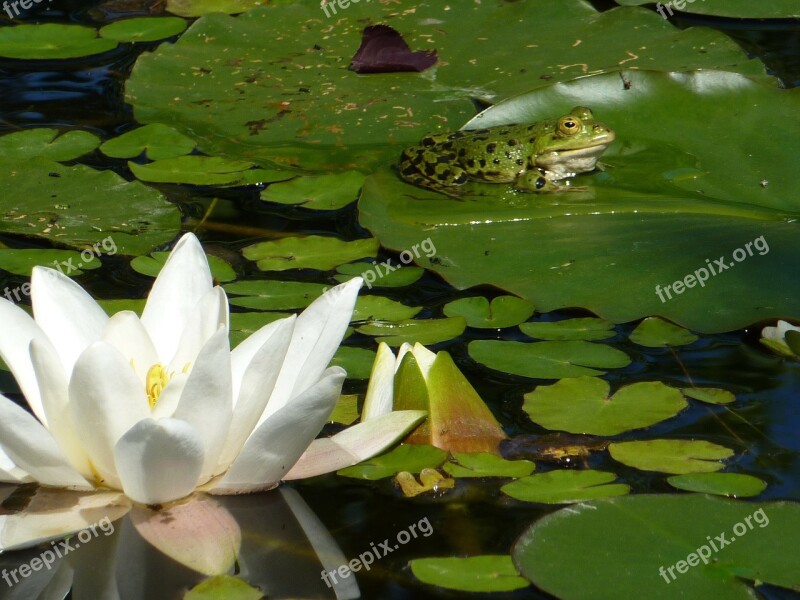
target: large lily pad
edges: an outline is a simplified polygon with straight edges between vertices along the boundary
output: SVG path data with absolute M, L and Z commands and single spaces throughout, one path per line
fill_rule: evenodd
M 727 17 L 756 19 L 773 18 L 800 18 L 800 7 L 796 0 L 771 0 L 767 2 L 754 2 L 750 0 L 686 0 L 677 3 L 674 1 L 665 3 L 670 5 L 670 9 L 659 4 L 662 16 L 669 17 L 684 12 Z M 616 0 L 617 4 L 630 6 L 635 5 L 652 4 L 652 0 Z M 679 4 L 682 8 L 678 9 Z
M 473 114 L 472 95 L 494 100 L 585 74 L 627 68 L 685 69 L 687 64 L 705 68 L 724 68 L 763 76 L 764 66 L 747 58 L 742 50 L 725 35 L 702 27 L 681 31 L 651 11 L 634 7 L 599 13 L 586 0 L 531 0 L 527 2 L 470 3 L 455 10 L 446 3 L 422 3 L 409 10 L 398 10 L 396 5 L 371 2 L 350 3 L 345 17 L 332 21 L 325 18 L 318 2 L 310 1 L 254 9 L 236 18 L 214 13 L 200 19 L 174 44 L 166 44 L 140 57 L 126 86 L 126 100 L 134 106 L 137 121 L 170 123 L 198 139 L 203 152 L 267 164 L 277 161 L 311 167 L 375 165 L 397 155 L 399 148 L 385 145 L 413 143 L 428 131 L 453 129 Z M 360 76 L 346 68 L 360 43 L 364 22 L 383 22 L 399 31 L 413 49 L 436 49 L 441 61 L 434 72 Z M 481 22 L 480 42 L 462 32 L 471 30 Z M 531 23 L 547 23 L 532 29 Z
M 657 314 L 699 332 L 732 330 L 760 319 L 800 315 L 800 272 L 796 242 L 800 205 L 792 172 L 795 152 L 800 152 L 800 93 L 758 83 L 739 74 L 716 72 L 677 74 L 631 71 L 624 74 L 627 85 L 618 74 L 601 75 L 555 85 L 501 103 L 489 109 L 470 126 L 488 126 L 517 121 L 531 121 L 564 113 L 579 102 L 593 107 L 596 117 L 617 130 L 617 140 L 603 158 L 613 167 L 598 175 L 577 178 L 590 186 L 588 191 L 536 195 L 511 192 L 506 185 L 483 185 L 488 195 L 460 201 L 406 184 L 388 170 L 367 178 L 359 205 L 361 222 L 389 248 L 403 248 L 424 234 L 434 241 L 440 261 L 430 266 L 458 289 L 489 283 L 532 301 L 542 312 L 569 306 L 583 306 L 616 323 Z

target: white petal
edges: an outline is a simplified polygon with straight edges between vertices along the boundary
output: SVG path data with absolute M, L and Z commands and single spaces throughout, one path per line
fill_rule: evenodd
M 169 381 L 162 391 L 155 405 L 151 410 L 151 418 L 158 419 L 172 417 L 178 405 L 187 381 L 189 377 L 189 373 L 176 373 L 170 377 Z
M 135 425 L 119 439 L 114 452 L 116 466 L 125 494 L 134 501 L 149 505 L 165 503 L 185 497 L 193 492 L 202 468 L 204 457 L 204 445 L 202 440 L 190 425 L 177 419 L 145 419 Z
M 422 373 L 424 379 L 427 381 L 428 374 L 436 358 L 437 354 L 429 350 L 424 346 L 418 343 L 416 343 L 413 348 L 412 353 L 414 356 Z
M 215 287 L 203 296 L 187 317 L 186 324 L 182 333 L 174 356 L 170 357 L 168 371 L 181 372 L 186 365 L 192 365 L 195 361 L 199 352 L 210 338 L 216 333 L 220 326 L 228 327 L 228 299 L 222 287 Z
M 199 353 L 186 382 L 180 401 L 172 417 L 190 424 L 205 445 L 205 460 L 200 476 L 201 482 L 208 480 L 216 467 L 222 448 L 227 436 L 232 416 L 230 352 L 227 326 L 222 325 L 208 341 Z
M 363 282 L 359 276 L 333 288 L 318 298 L 298 317 L 286 358 L 274 390 L 263 416 L 262 421 L 285 406 L 290 399 L 298 395 L 316 382 L 330 362 L 339 345 L 351 319 L 358 292 Z
M 4 396 L 0 396 L 0 444 L 7 455 L 15 465 L 27 473 L 41 484 L 59 487 L 78 487 L 89 490 L 92 486 L 68 462 L 63 452 L 51 435 L 31 414 Z
M 157 363 L 158 359 L 152 342 L 139 317 L 132 311 L 122 311 L 113 315 L 107 323 L 102 334 L 102 340 L 107 342 L 116 348 L 129 362 L 144 386 L 147 374 L 151 366 Z
M 213 489 L 211 493 L 243 493 L 263 490 L 277 485 L 302 454 L 321 429 L 332 411 L 339 396 L 346 372 L 338 367 L 331 367 L 324 374 L 322 379 L 264 422 L 251 436 L 227 473 Z
M 360 419 L 364 421 L 391 412 L 393 404 L 394 378 L 396 366 L 398 362 L 389 346 L 381 341 L 374 361 Z
M 114 448 L 121 436 L 139 421 L 150 417 L 150 410 L 144 388 L 124 357 L 107 342 L 96 342 L 84 351 L 76 363 L 69 386 L 70 404 L 74 423 L 83 445 L 97 471 L 105 480 L 105 484 L 117 488 L 119 481 L 114 464 Z
M 178 241 L 156 279 L 148 298 L 142 317 L 142 322 L 154 343 L 160 362 L 169 364 L 176 351 L 179 341 L 184 330 L 190 313 L 203 296 L 212 288 L 212 278 L 206 257 L 198 240 L 193 234 L 187 233 Z
M 329 438 L 315 439 L 305 452 L 283 479 L 287 480 L 307 478 L 341 469 L 353 465 L 377 455 L 397 442 L 426 416 L 426 411 L 396 411 L 355 425 Z
M 104 311 L 82 287 L 65 275 L 55 270 L 38 266 L 33 268 L 31 279 L 31 299 L 34 316 L 37 323 L 53 344 L 60 358 L 66 373 L 71 373 L 75 362 L 79 356 L 88 345 L 100 339 L 108 317 Z
M 31 482 L 34 480 L 27 473 L 18 467 L 16 465 L 0 447 L 0 482 L 7 483 L 14 483 Z
M 258 336 L 259 340 L 264 340 L 260 348 L 252 355 L 247 351 L 250 362 L 243 374 L 239 376 L 241 380 L 238 390 L 238 398 L 235 402 L 232 419 L 215 474 L 222 473 L 229 467 L 254 429 L 264 411 L 278 375 L 291 339 L 295 320 L 291 318 L 271 323 L 248 339 Z M 268 327 L 270 336 L 258 335 Z M 247 342 L 245 341 L 234 350 L 233 354 Z M 239 360 L 240 369 L 243 362 Z

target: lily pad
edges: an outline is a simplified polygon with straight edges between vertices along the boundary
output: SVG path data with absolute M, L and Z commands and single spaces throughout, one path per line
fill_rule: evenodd
M 703 0 L 699 3 L 695 0 L 686 0 L 682 3 L 676 1 L 664 3 L 670 7 L 662 6 L 661 14 L 666 18 L 682 12 L 746 19 L 793 18 L 800 18 L 800 7 L 795 0 L 770 0 L 770 2 L 753 2 L 749 0 Z M 616 0 L 617 4 L 630 6 L 635 5 L 652 4 L 651 0 Z
M 187 22 L 183 19 L 176 17 L 139 17 L 116 21 L 101 28 L 98 33 L 101 37 L 121 42 L 150 42 L 174 36 L 183 32 L 187 26 Z
M 512 341 L 488 340 L 477 340 L 469 343 L 468 352 L 472 359 L 494 370 L 526 377 L 544 379 L 601 375 L 606 372 L 598 369 L 621 368 L 631 363 L 627 354 L 610 346 L 582 341 L 550 341 L 529 343 Z
M 595 499 L 628 494 L 631 488 L 628 484 L 611 483 L 617 479 L 616 473 L 594 470 L 565 470 L 561 469 L 533 475 L 516 480 L 501 487 L 501 491 L 507 495 L 521 501 L 551 504 L 572 503 Z
M 391 476 L 401 471 L 407 471 L 413 473 L 419 473 L 425 468 L 435 468 L 442 464 L 447 456 L 447 452 L 432 446 L 413 444 L 404 444 L 387 453 L 380 455 L 356 465 L 339 470 L 337 474 L 348 477 L 360 479 L 376 480 Z
M 152 124 L 140 127 L 104 142 L 100 147 L 100 151 L 109 157 L 118 158 L 134 158 L 145 152 L 148 159 L 155 161 L 189 154 L 196 147 L 196 142 L 169 126 L 161 124 Z
M 609 445 L 608 449 L 612 458 L 628 466 L 642 470 L 663 472 L 675 474 L 702 473 L 718 471 L 725 466 L 722 461 L 733 456 L 734 452 L 730 448 L 702 440 L 679 440 L 658 439 L 642 441 L 616 442 Z
M 347 379 L 369 379 L 376 353 L 372 350 L 349 346 L 341 346 L 336 352 L 331 362 L 331 366 L 339 366 L 347 370 Z
M 523 409 L 534 422 L 547 429 L 594 435 L 611 436 L 631 430 L 650 426 L 672 417 L 687 407 L 682 392 L 658 382 L 642 382 L 623 386 L 611 397 L 609 382 L 593 377 L 565 378 L 549 386 L 540 386 L 526 395 Z
M 767 485 L 764 481 L 751 475 L 735 473 L 692 473 L 681 475 L 674 475 L 667 478 L 667 482 L 675 488 L 687 491 L 737 497 L 746 497 L 757 496 L 766 489 Z
M 357 299 L 352 318 L 352 322 L 362 322 L 372 320 L 389 321 L 396 322 L 411 319 L 421 311 L 422 307 L 410 307 L 397 301 L 382 296 L 368 295 L 361 295 Z
M 183 596 L 183 600 L 260 600 L 263 596 L 262 592 L 239 578 L 227 575 L 220 575 L 209 578 L 203 581 L 191 589 Z
M 97 302 L 109 316 L 125 310 L 130 310 L 141 316 L 147 299 L 141 298 L 143 299 L 98 299 Z
M 275 312 L 236 312 L 230 314 L 230 331 L 231 347 L 235 347 L 245 339 L 257 331 L 262 327 L 272 322 L 289 316 L 289 313 Z
M 698 340 L 698 336 L 683 328 L 656 317 L 650 317 L 643 320 L 633 331 L 630 336 L 630 340 L 640 345 L 650 347 L 655 347 L 678 346 L 690 344 Z
M 456 338 L 462 334 L 467 326 L 464 317 L 452 317 L 441 319 L 412 319 L 397 321 L 372 321 L 355 328 L 360 333 L 376 337 L 376 342 L 384 342 L 391 346 L 399 346 L 405 343 L 431 345 Z
M 345 425 L 351 425 L 359 418 L 358 403 L 359 398 L 357 394 L 340 395 L 340 397 L 329 418 L 329 422 Z
M 691 600 L 747 600 L 757 597 L 759 586 L 765 584 L 796 590 L 800 587 L 800 572 L 797 568 L 796 539 L 800 532 L 800 504 L 793 502 L 753 503 L 696 495 L 634 495 L 588 502 L 549 514 L 536 522 L 519 538 L 511 553 L 521 573 L 547 594 L 564 600 L 638 598 L 665 600 L 680 598 Z M 603 548 L 578 569 L 564 569 L 575 557 L 577 539 L 584 548 Z
M 356 171 L 346 171 L 341 173 L 316 176 L 303 176 L 281 183 L 274 183 L 261 193 L 261 200 L 283 204 L 298 205 L 308 209 L 317 210 L 336 210 L 356 201 L 361 187 L 366 176 Z
M 507 592 L 528 587 L 530 583 L 519 575 L 510 556 L 504 555 L 481 555 L 483 556 L 429 558 L 413 559 L 409 564 L 412 572 L 416 578 L 425 583 L 443 588 L 468 592 Z
M 691 398 L 704 402 L 712 404 L 727 404 L 735 402 L 736 398 L 734 394 L 727 390 L 717 388 L 701 387 L 696 387 L 692 388 L 684 388 L 682 391 L 685 396 Z
M 22 24 L 0 28 L 0 57 L 20 59 L 40 59 L 47 60 L 83 57 L 103 53 L 112 49 L 118 45 L 115 40 L 100 38 L 96 29 L 79 25 L 46 23 L 35 25 Z
M 57 269 L 69 276 L 81 275 L 84 270 L 92 270 L 100 267 L 100 259 L 92 250 L 88 251 L 82 256 L 80 252 L 66 250 L 48 249 L 0 249 L 0 269 L 21 276 L 30 277 L 33 267 L 39 265 Z M 89 260 L 84 262 L 85 256 L 89 256 Z
M 375 262 L 371 263 L 357 262 L 338 266 L 335 279 L 340 282 L 346 282 L 354 276 L 360 276 L 365 279 L 365 286 L 369 289 L 373 287 L 403 287 L 415 283 L 424 273 L 424 269 L 414 266 L 389 264 L 396 270 L 390 271 L 380 263 Z
M 73 160 L 97 148 L 100 143 L 99 138 L 90 132 L 78 130 L 67 131 L 62 133 L 58 130 L 53 128 L 33 128 L 0 136 L 0 158 L 20 161 L 37 157 L 41 157 L 56 161 L 68 161 Z
M 544 340 L 558 341 L 579 340 L 592 341 L 608 339 L 616 335 L 613 323 L 600 318 L 575 318 L 558 321 L 544 322 L 532 322 L 520 324 L 520 330 L 529 337 Z
M 117 254 L 126 255 L 148 254 L 154 247 L 170 242 L 180 231 L 180 217 L 178 209 L 155 190 L 135 181 L 128 182 L 110 170 L 98 171 L 82 165 L 68 166 L 42 158 L 34 158 L 23 161 L 0 160 L 0 232 L 42 239 L 80 251 L 93 244 L 115 246 Z
M 466 319 L 468 327 L 481 328 L 505 328 L 520 324 L 532 316 L 534 311 L 534 306 L 525 300 L 512 296 L 499 296 L 490 301 L 484 297 L 476 297 L 464 298 L 447 303 L 442 310 L 448 317 L 462 316 Z
M 244 257 L 257 263 L 258 268 L 264 271 L 281 271 L 291 269 L 311 268 L 326 271 L 344 263 L 376 255 L 378 248 L 378 241 L 374 238 L 359 239 L 351 242 L 342 241 L 332 237 L 311 235 L 304 237 L 289 237 L 274 241 L 260 242 L 243 248 Z
M 162 159 L 142 165 L 129 161 L 128 165 L 134 175 L 139 179 L 143 181 L 158 183 L 179 183 L 197 185 L 227 185 L 239 183 L 253 164 L 249 162 L 218 157 L 191 155 Z
M 169 252 L 154 252 L 149 256 L 141 256 L 134 258 L 131 262 L 131 268 L 138 273 L 152 277 L 156 277 L 158 275 L 170 254 Z M 217 282 L 229 282 L 236 279 L 236 273 L 229 263 L 219 257 L 211 255 L 206 255 L 212 275 Z
M 317 297 L 321 296 L 328 287 L 322 284 L 290 281 L 268 280 L 249 280 L 226 284 L 224 288 L 229 295 L 234 295 L 228 299 L 231 305 L 266 311 L 277 310 L 302 309 L 311 304 Z
M 238 14 L 259 6 L 265 5 L 268 0 L 167 0 L 166 10 L 174 14 L 185 17 L 198 17 L 206 14 L 213 13 Z
M 457 453 L 453 454 L 451 461 L 444 464 L 443 470 L 452 476 L 458 478 L 503 477 L 511 477 L 516 478 L 530 475 L 535 470 L 535 464 L 527 460 L 506 460 L 491 453 Z

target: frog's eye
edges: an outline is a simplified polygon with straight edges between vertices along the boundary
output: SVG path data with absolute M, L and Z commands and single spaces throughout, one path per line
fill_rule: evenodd
M 569 115 L 561 118 L 558 123 L 558 127 L 560 132 L 566 135 L 573 135 L 579 132 L 581 128 L 581 124 L 580 120 L 573 116 Z

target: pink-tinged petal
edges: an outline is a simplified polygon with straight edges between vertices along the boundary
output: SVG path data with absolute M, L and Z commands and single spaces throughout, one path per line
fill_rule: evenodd
M 227 470 L 241 450 L 247 439 L 254 429 L 266 405 L 275 383 L 291 339 L 294 326 L 294 317 L 269 324 L 269 336 L 259 336 L 263 341 L 261 347 L 251 356 L 245 371 L 240 377 L 241 382 L 238 388 L 238 398 L 234 405 L 233 415 L 215 473 L 221 473 Z M 232 352 L 238 350 L 245 341 Z
M 120 438 L 114 450 L 117 471 L 125 494 L 134 501 L 149 505 L 162 504 L 182 498 L 192 493 L 196 485 L 203 465 L 205 450 L 203 441 L 190 425 L 177 419 L 145 419 L 135 425 Z
M 114 449 L 120 437 L 138 422 L 150 417 L 150 409 L 144 387 L 126 360 L 116 349 L 106 342 L 96 342 L 84 351 L 77 361 L 69 384 L 70 404 L 74 424 L 83 446 L 104 484 L 113 487 L 120 487 L 114 461 Z
M 24 310 L 7 300 L 0 298 L 0 321 L 3 325 L 3 330 L 0 336 L 0 356 L 12 372 L 32 411 L 42 423 L 47 424 L 46 417 L 42 406 L 40 393 L 34 370 L 30 360 L 28 350 L 31 342 L 34 338 L 46 340 L 45 334 L 30 316 Z
M 221 326 L 228 328 L 229 314 L 228 316 L 229 307 L 227 297 L 222 287 L 215 287 L 203 296 L 189 314 L 174 356 L 170 357 L 168 371 L 173 372 L 180 372 L 187 366 L 193 365 L 199 352 Z
M 361 417 L 362 422 L 391 412 L 393 404 L 394 376 L 396 371 L 397 360 L 389 346 L 381 341 L 374 361 L 364 402 Z
M 28 547 L 47 541 L 61 538 L 92 526 L 99 532 L 101 527 L 113 527 L 113 522 L 126 514 L 130 509 L 130 502 L 120 492 L 106 492 L 84 493 L 39 488 L 23 512 L 0 516 L 0 550 L 4 551 Z
M 339 346 L 352 316 L 358 292 L 363 282 L 359 276 L 333 288 L 318 298 L 298 316 L 293 336 L 280 374 L 261 421 L 283 408 L 292 399 L 317 382 L 328 365 Z
M 58 487 L 72 487 L 86 489 L 91 489 L 92 485 L 70 465 L 64 453 L 48 430 L 28 412 L 4 396 L 0 396 L 0 445 L 5 453 L 16 466 L 24 471 L 41 484 Z
M 232 568 L 238 556 L 241 545 L 241 531 L 236 521 L 231 514 L 212 499 L 207 497 L 198 497 L 157 510 L 137 506 L 131 511 L 130 518 L 139 534 L 152 545 L 177 562 L 191 569 L 209 576 L 225 574 Z
M 89 481 L 93 478 L 88 456 L 82 445 L 74 423 L 69 401 L 68 379 L 64 373 L 58 356 L 50 343 L 45 340 L 35 339 L 30 344 L 30 359 L 39 382 L 43 408 L 49 424 L 48 430 L 60 447 L 69 463 Z
M 426 411 L 395 411 L 355 425 L 329 438 L 322 438 L 314 440 L 306 451 L 283 479 L 288 480 L 308 478 L 348 467 L 368 459 L 384 451 L 399 441 L 427 415 Z
M 153 341 L 160 363 L 169 364 L 176 351 L 190 314 L 202 297 L 212 289 L 212 278 L 205 254 L 197 238 L 192 233 L 187 233 L 178 241 L 156 279 L 147 300 L 142 317 L 142 322 Z
M 199 480 L 204 482 L 211 477 L 215 469 L 228 433 L 232 417 L 230 350 L 227 326 L 222 325 L 201 349 L 185 384 L 181 398 L 173 417 L 189 424 L 205 444 L 205 458 Z
M 338 367 L 330 367 L 321 379 L 286 406 L 266 420 L 250 437 L 227 473 L 213 488 L 212 493 L 232 494 L 253 492 L 274 487 L 297 461 L 325 424 L 339 396 L 346 372 Z
M 132 311 L 122 311 L 113 315 L 107 323 L 102 334 L 102 340 L 116 348 L 122 356 L 128 359 L 130 365 L 136 373 L 143 385 L 146 381 L 146 377 L 150 367 L 159 361 L 152 342 L 139 317 Z
M 80 354 L 92 343 L 100 339 L 108 317 L 104 311 L 82 287 L 65 275 L 55 270 L 38 266 L 33 268 L 31 279 L 31 302 L 36 322 L 55 347 L 66 373 L 71 373 L 74 365 Z

